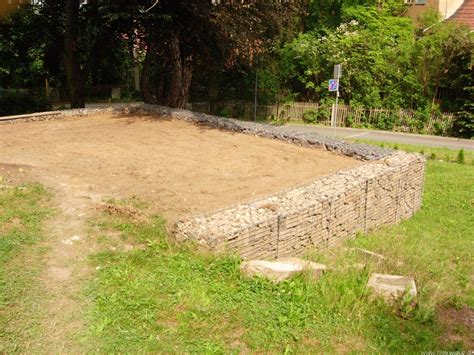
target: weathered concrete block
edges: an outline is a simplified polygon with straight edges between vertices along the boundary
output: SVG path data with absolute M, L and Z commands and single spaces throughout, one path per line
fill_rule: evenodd
M 415 298 L 417 295 L 417 290 L 415 282 L 413 277 L 407 276 L 400 276 L 396 275 L 384 274 L 373 273 L 370 278 L 366 286 L 370 288 L 378 295 L 384 298 L 389 302 L 393 302 L 401 297 L 405 294 L 409 294 L 411 297 Z
M 287 279 L 301 272 L 308 272 L 312 278 L 320 278 L 326 269 L 326 266 L 321 264 L 316 263 L 297 258 L 284 258 L 274 261 L 256 260 L 246 261 L 241 264 L 241 271 L 246 275 L 251 277 L 258 276 L 266 278 L 277 283 Z

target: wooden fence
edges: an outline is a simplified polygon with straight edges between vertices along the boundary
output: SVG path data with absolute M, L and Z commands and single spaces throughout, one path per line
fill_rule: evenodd
M 402 109 L 396 110 L 380 109 L 353 108 L 339 104 L 336 116 L 336 125 L 339 127 L 372 128 L 412 133 L 422 133 L 448 136 L 455 120 L 455 115 L 450 113 L 432 114 L 428 119 L 419 116 L 416 112 Z M 300 102 L 294 102 L 290 104 L 257 105 L 257 119 L 261 120 L 282 122 L 301 121 L 330 126 L 332 111 L 335 106 L 321 105 L 316 103 Z M 188 109 L 195 111 L 209 114 L 211 113 L 226 117 L 253 120 L 255 108 L 253 102 L 237 101 L 229 101 L 216 103 L 212 109 L 208 102 L 200 102 L 188 104 Z

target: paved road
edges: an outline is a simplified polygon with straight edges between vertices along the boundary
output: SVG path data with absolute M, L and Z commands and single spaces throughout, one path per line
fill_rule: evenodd
M 382 131 L 350 128 L 335 128 L 304 125 L 289 125 L 285 127 L 297 128 L 304 131 L 312 131 L 331 136 L 335 135 L 337 137 L 347 139 L 360 139 L 384 142 L 389 142 L 403 144 L 408 144 L 429 146 L 436 147 L 443 147 L 453 149 L 457 149 L 474 150 L 474 140 L 463 139 L 425 135 Z

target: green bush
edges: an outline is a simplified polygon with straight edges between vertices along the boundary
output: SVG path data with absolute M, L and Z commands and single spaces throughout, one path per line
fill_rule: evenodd
M 444 133 L 444 129 L 442 125 L 438 122 L 434 122 L 433 127 L 434 131 L 434 135 L 442 136 Z
M 30 113 L 46 111 L 51 110 L 51 105 L 46 97 L 36 96 L 31 95 L 26 93 L 12 92 L 6 92 L 4 93 L 0 93 L 0 116 L 16 115 Z
M 218 116 L 222 117 L 229 118 L 231 117 L 231 113 L 229 109 L 226 107 L 221 108 L 218 112 Z
M 465 111 L 459 111 L 457 116 L 454 122 L 450 133 L 454 136 L 462 138 L 471 139 L 474 137 L 474 115 L 472 111 L 474 109 L 474 105 L 471 105 L 470 109 L 471 111 L 463 110 Z
M 329 107 L 323 106 L 320 107 L 316 109 L 314 109 L 306 110 L 303 114 L 303 121 L 306 123 L 312 124 L 319 123 L 319 122 L 329 120 L 331 116 L 331 113 Z
M 399 119 L 397 114 L 395 113 L 381 113 L 374 124 L 375 128 L 383 130 L 387 130 L 392 131 L 395 126 L 398 120 Z
M 348 127 L 353 127 L 355 124 L 355 120 L 354 116 L 350 115 L 346 118 L 346 121 L 345 126 Z
M 458 163 L 463 164 L 465 163 L 465 156 L 464 151 L 462 148 L 458 153 L 457 158 L 458 159 L 456 159 Z
M 303 114 L 303 122 L 307 123 L 308 124 L 315 124 L 317 121 L 317 110 L 312 109 L 310 110 L 306 110 Z

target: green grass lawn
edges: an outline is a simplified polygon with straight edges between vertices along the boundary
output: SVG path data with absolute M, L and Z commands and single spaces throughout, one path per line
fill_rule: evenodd
M 98 271 L 84 294 L 94 302 L 89 314 L 89 329 L 83 340 L 89 351 L 116 352 L 158 351 L 165 352 L 218 352 L 260 351 L 293 352 L 330 351 L 413 352 L 435 350 L 457 350 L 467 346 L 461 342 L 467 331 L 461 324 L 456 330 L 461 340 L 448 339 L 436 313 L 444 307 L 474 307 L 473 281 L 474 221 L 474 166 L 428 161 L 423 209 L 411 219 L 348 242 L 348 246 L 359 246 L 385 255 L 390 260 L 383 265 L 369 264 L 365 270 L 350 269 L 351 265 L 365 260 L 347 248 L 334 249 L 324 254 L 309 254 L 309 258 L 327 263 L 333 270 L 315 282 L 301 276 L 278 285 L 258 279 L 247 279 L 239 274 L 239 259 L 232 257 L 218 257 L 200 253 L 190 248 L 176 247 L 169 241 L 159 218 L 153 218 L 147 223 L 137 223 L 121 217 L 102 216 L 95 226 L 104 231 L 119 231 L 126 243 L 145 246 L 131 251 L 107 251 L 94 256 L 91 260 Z M 371 271 L 410 275 L 415 277 L 419 290 L 418 307 L 410 319 L 402 319 L 395 309 L 372 297 L 365 286 Z
M 357 139 L 351 140 L 359 143 L 364 143 L 393 149 L 397 149 L 409 152 L 420 153 L 426 156 L 428 159 L 449 162 L 459 162 L 470 165 L 474 165 L 474 151 L 470 150 L 464 150 L 460 153 L 461 150 L 455 150 L 447 148 L 439 147 L 432 147 L 416 145 L 406 144 L 393 143 L 389 142 L 377 142 L 369 140 Z M 461 159 L 461 155 L 463 156 Z
M 41 298 L 45 296 L 38 282 L 38 276 L 44 268 L 42 257 L 45 251 L 39 245 L 43 238 L 43 222 L 51 212 L 48 206 L 49 195 L 42 186 L 35 184 L 22 185 L 13 188 L 7 187 L 0 181 L 1 186 L 0 191 L 0 353 L 25 352 L 29 341 L 34 338 L 41 336 L 40 322 L 42 310 Z

